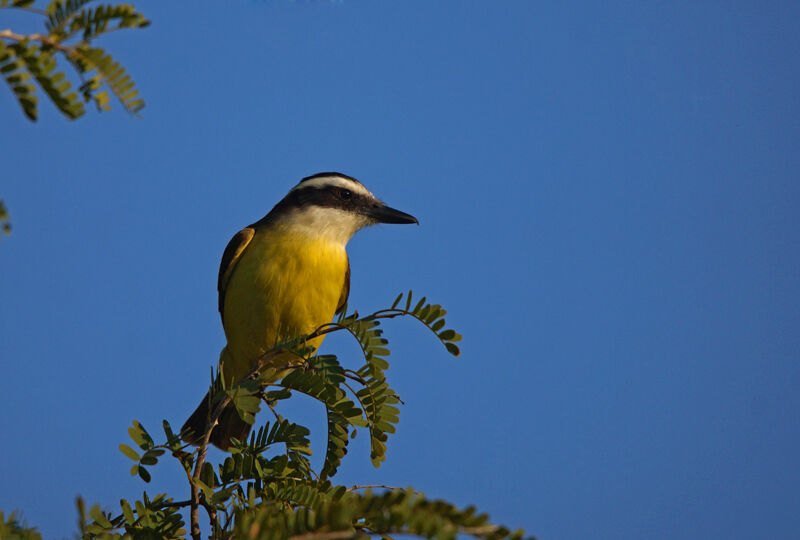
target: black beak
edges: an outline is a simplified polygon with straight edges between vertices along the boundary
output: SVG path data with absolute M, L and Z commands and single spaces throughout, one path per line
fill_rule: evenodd
M 381 223 L 396 224 L 408 224 L 412 223 L 419 224 L 418 220 L 413 216 L 385 205 L 379 204 L 380 205 L 370 206 L 364 209 L 363 213 Z

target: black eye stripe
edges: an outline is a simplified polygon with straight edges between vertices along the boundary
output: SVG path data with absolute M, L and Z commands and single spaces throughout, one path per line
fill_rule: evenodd
M 369 203 L 368 197 L 345 187 L 334 185 L 328 185 L 326 186 L 314 186 L 302 187 L 292 191 L 281 201 L 276 206 L 275 210 L 279 211 L 311 205 L 324 207 L 341 208 L 346 210 L 350 210 Z
M 371 197 L 344 186 L 332 184 L 320 186 L 305 185 L 301 185 L 292 190 L 280 201 L 273 208 L 267 215 L 256 223 L 261 224 L 270 222 L 287 213 L 303 208 L 315 206 L 319 207 L 338 208 L 347 211 L 358 213 L 361 208 L 374 205 L 376 201 Z M 349 192 L 349 197 L 343 196 L 343 192 Z

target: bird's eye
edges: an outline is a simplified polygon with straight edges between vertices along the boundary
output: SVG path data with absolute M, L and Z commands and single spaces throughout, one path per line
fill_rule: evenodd
M 345 189 L 341 189 L 340 192 L 340 196 L 344 199 L 348 200 L 352 198 L 352 192 L 349 190 Z

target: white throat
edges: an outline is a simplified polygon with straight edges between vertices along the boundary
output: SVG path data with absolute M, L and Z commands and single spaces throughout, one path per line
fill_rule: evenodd
M 365 216 L 333 207 L 312 206 L 307 208 L 301 208 L 291 212 L 281 218 L 279 225 L 286 228 L 291 232 L 300 234 L 315 239 L 321 239 L 344 246 L 357 231 L 371 224 L 371 220 Z

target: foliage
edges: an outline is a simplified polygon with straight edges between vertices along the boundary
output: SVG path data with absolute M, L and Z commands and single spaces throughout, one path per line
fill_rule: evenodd
M 70 119 L 76 119 L 85 113 L 84 102 L 94 102 L 99 111 L 110 110 L 110 91 L 128 113 L 135 114 L 144 107 L 144 101 L 140 98 L 132 80 L 123 67 L 103 49 L 94 46 L 93 41 L 102 35 L 121 29 L 146 27 L 150 22 L 129 4 L 91 6 L 93 0 L 51 0 L 44 10 L 33 7 L 34 0 L 0 0 L 0 9 L 18 9 L 44 18 L 45 33 L 18 34 L 10 30 L 0 30 L 0 74 L 9 86 L 27 117 L 34 122 L 38 117 L 38 100 L 34 81 L 60 112 Z M 70 65 L 81 81 L 76 92 L 59 64 L 59 60 Z
M 121 500 L 118 513 L 111 513 L 94 504 L 88 511 L 83 499 L 78 499 L 80 536 L 85 539 L 102 538 L 184 538 L 187 533 L 182 510 L 190 508 L 189 530 L 194 539 L 201 538 L 199 509 L 206 510 L 212 538 L 240 538 L 314 540 L 399 535 L 411 535 L 428 538 L 453 539 L 462 534 L 485 539 L 521 539 L 524 533 L 491 524 L 485 514 L 480 514 L 472 507 L 461 509 L 445 501 L 429 499 L 415 489 L 384 486 L 341 486 L 330 482 L 347 452 L 348 441 L 362 431 L 369 437 L 372 463 L 377 467 L 385 460 L 387 440 L 398 422 L 400 399 L 386 380 L 390 352 L 380 324 L 386 319 L 411 316 L 432 331 L 452 355 L 459 355 L 460 334 L 445 328 L 445 310 L 422 299 L 413 304 L 411 292 L 399 295 L 390 307 L 361 318 L 356 312 L 322 326 L 310 334 L 281 343 L 261 357 L 251 371 L 239 381 L 225 385 L 223 376 L 215 376 L 210 391 L 212 398 L 209 425 L 213 427 L 227 405 L 233 404 L 243 419 L 253 424 L 262 403 L 270 409 L 275 419 L 252 431 L 248 441 L 234 441 L 221 463 L 212 464 L 206 458 L 210 427 L 196 449 L 185 444 L 165 419 L 162 440 L 158 443 L 138 420 L 128 429 L 133 445 L 121 444 L 120 451 L 134 462 L 129 472 L 149 483 L 152 469 L 164 455 L 172 455 L 185 474 L 192 494 L 188 500 L 176 501 L 164 493 L 151 497 L 145 491 L 140 501 Z M 324 461 L 319 473 L 312 468 L 309 429 L 282 417 L 277 408 L 296 392 L 309 396 L 323 404 L 327 417 L 327 442 Z M 306 341 L 337 331 L 349 332 L 360 346 L 362 366 L 355 371 L 343 366 L 335 355 L 315 355 Z M 13 513 L 6 522 L 0 512 L 0 538 L 39 539 L 37 531 L 21 525 Z M 276 361 L 284 362 L 288 352 L 296 358 L 287 365 L 275 365 Z
M 309 486 L 293 487 L 282 492 L 280 483 L 273 493 L 287 496 L 283 501 L 279 497 L 259 503 L 252 509 L 245 507 L 237 511 L 234 538 L 270 538 L 275 540 L 300 536 L 311 537 L 317 532 L 322 537 L 348 538 L 370 535 L 410 534 L 428 538 L 454 538 L 459 534 L 467 534 L 481 538 L 523 538 L 522 531 L 512 532 L 503 527 L 489 524 L 486 514 L 476 514 L 473 507 L 461 510 L 446 502 L 428 500 L 423 495 L 407 489 L 393 489 L 377 494 L 371 491 L 361 494 L 343 491 L 341 485 L 337 488 Z
M 414 489 L 383 486 L 340 486 L 330 482 L 347 452 L 348 441 L 361 431 L 369 438 L 372 462 L 377 468 L 386 458 L 386 443 L 398 423 L 400 398 L 386 380 L 390 352 L 380 324 L 386 319 L 410 316 L 428 327 L 453 355 L 459 355 L 457 332 L 445 328 L 444 308 L 427 303 L 425 297 L 414 303 L 411 292 L 399 295 L 391 307 L 363 317 L 353 313 L 321 327 L 309 335 L 283 343 L 264 355 L 246 377 L 234 384 L 212 383 L 211 426 L 229 403 L 234 403 L 242 418 L 252 422 L 262 403 L 272 411 L 273 420 L 253 430 L 248 441 L 235 441 L 222 462 L 213 464 L 205 460 L 210 431 L 205 434 L 204 442 L 196 449 L 186 446 L 167 421 L 163 421 L 163 437 L 159 444 L 137 420 L 129 429 L 133 445 L 120 445 L 121 452 L 134 462 L 130 472 L 149 483 L 152 469 L 165 454 L 174 457 L 186 475 L 192 495 L 188 500 L 176 501 L 163 494 L 150 498 L 145 491 L 141 501 L 121 501 L 117 516 L 93 506 L 87 513 L 83 501 L 79 502 L 81 534 L 84 538 L 177 538 L 186 534 L 181 509 L 190 507 L 190 533 L 200 539 L 199 508 L 205 509 L 214 538 L 353 538 L 377 535 L 409 534 L 429 538 L 454 538 L 460 534 L 489 539 L 522 538 L 524 533 L 493 525 L 473 508 L 460 509 L 444 501 L 430 500 Z M 281 403 L 297 392 L 312 397 L 324 406 L 327 418 L 327 441 L 323 465 L 318 473 L 309 462 L 311 451 L 308 429 L 283 417 L 278 411 Z M 314 355 L 305 341 L 337 330 L 350 333 L 360 346 L 362 365 L 354 371 L 344 366 L 335 355 Z M 285 357 L 288 350 L 298 361 L 276 367 L 271 360 Z M 288 373 L 279 380 L 275 380 L 278 373 Z
M 29 527 L 23 523 L 15 512 L 12 512 L 6 520 L 4 513 L 0 510 L 0 538 L 11 540 L 41 540 L 41 535 L 35 527 Z

